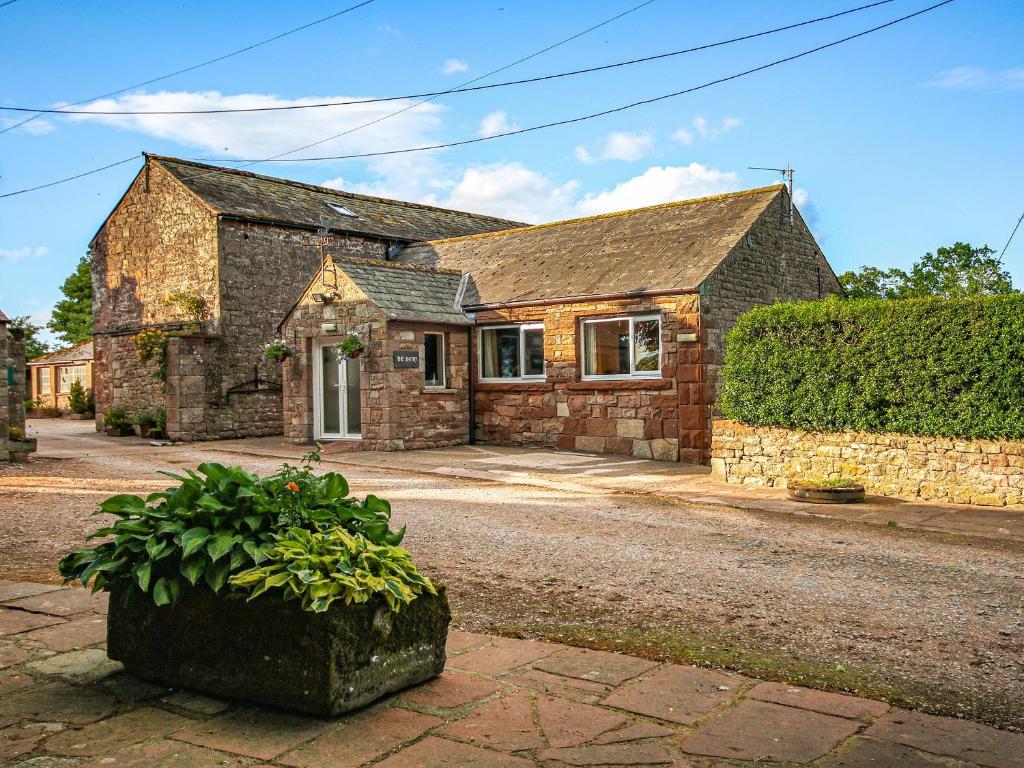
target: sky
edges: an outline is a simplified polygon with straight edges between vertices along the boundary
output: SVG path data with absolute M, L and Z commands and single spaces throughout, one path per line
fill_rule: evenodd
M 703 90 L 584 122 L 443 150 L 356 160 L 255 164 L 246 170 L 354 191 L 428 203 L 535 223 L 767 185 L 779 177 L 748 166 L 794 167 L 797 203 L 836 272 L 867 265 L 906 267 L 926 252 L 960 240 L 1001 250 L 1024 207 L 1024 48 L 1024 8 L 1019 0 L 956 0 L 948 6 L 837 47 Z M 0 8 L 0 105 L 51 108 L 90 99 L 81 109 L 164 110 L 283 105 L 396 96 L 454 88 L 629 11 L 617 19 L 480 82 L 527 78 L 637 58 L 737 37 L 856 7 L 868 0 L 730 0 L 716 3 L 670 0 L 552 0 L 381 0 L 222 61 L 99 101 L 94 97 L 208 60 L 342 10 L 357 0 L 176 2 L 17 0 Z M 290 157 L 354 154 L 463 140 L 597 112 L 716 80 L 836 40 L 926 7 L 936 0 L 897 0 L 838 19 L 688 55 L 553 81 L 419 100 L 279 112 L 226 115 L 45 116 L 0 135 L 0 195 L 139 155 L 139 160 L 48 189 L 0 199 L 0 309 L 45 324 L 65 279 L 141 166 L 141 152 L 224 161 L 267 158 L 345 131 L 351 132 Z M 1004 258 L 1017 286 L 1024 287 L 1024 234 L 1019 233 Z M 0 129 L 24 117 L 0 111 Z

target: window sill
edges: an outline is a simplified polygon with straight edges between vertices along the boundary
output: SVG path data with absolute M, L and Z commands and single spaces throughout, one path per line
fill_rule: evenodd
M 463 391 L 462 390 L 448 387 L 424 387 L 420 390 L 422 394 L 457 394 Z
M 621 379 L 608 379 L 584 380 L 568 383 L 564 388 L 570 390 L 604 390 L 627 389 L 635 390 L 658 389 L 671 389 L 674 385 L 674 380 L 662 378 L 645 379 L 641 378 L 625 378 Z

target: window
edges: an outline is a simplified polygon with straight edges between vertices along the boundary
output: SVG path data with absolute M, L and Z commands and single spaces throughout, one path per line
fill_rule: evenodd
M 51 369 L 48 367 L 37 367 L 37 395 L 51 395 Z
M 446 388 L 445 339 L 445 334 L 440 332 L 425 332 L 424 337 L 424 383 L 426 387 Z
M 480 329 L 480 376 L 482 380 L 539 379 L 545 377 L 545 368 L 542 324 L 528 325 L 497 326 Z
M 77 381 L 85 388 L 85 379 L 86 367 L 81 365 L 79 366 L 73 366 L 61 367 L 59 370 L 58 393 L 64 394 L 69 392 L 73 382 Z
M 341 215 L 353 218 L 359 218 L 358 214 L 343 205 L 329 202 L 325 204 L 333 211 Z
M 631 316 L 605 319 L 586 320 L 582 322 L 583 340 L 583 379 L 607 379 L 637 377 L 659 378 L 661 374 L 660 316 Z

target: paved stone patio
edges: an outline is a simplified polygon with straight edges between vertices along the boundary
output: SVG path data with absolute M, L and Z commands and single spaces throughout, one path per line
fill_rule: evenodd
M 539 642 L 451 631 L 447 669 L 441 677 L 353 715 L 327 721 L 222 701 L 184 691 L 166 689 L 131 677 L 104 652 L 105 597 L 78 589 L 0 580 L 0 765 L 30 768 L 201 768 L 223 766 L 438 768 L 565 768 L 571 766 L 659 766 L 721 768 L 728 766 L 813 765 L 822 768 L 864 768 L 871 766 L 1024 768 L 1024 736 L 964 721 L 892 709 L 885 703 L 757 680 L 730 673 Z

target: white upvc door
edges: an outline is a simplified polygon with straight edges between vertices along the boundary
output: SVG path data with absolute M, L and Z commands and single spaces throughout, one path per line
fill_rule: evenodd
M 314 377 L 314 438 L 319 439 L 361 439 L 360 364 L 358 359 L 348 360 L 338 355 L 333 345 L 340 339 L 318 339 L 314 345 L 313 373 Z

